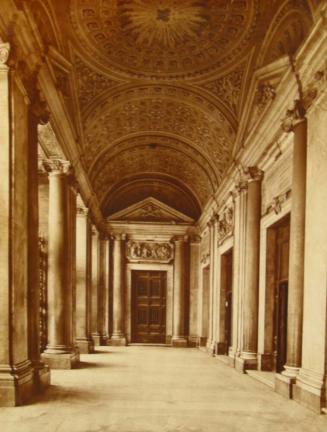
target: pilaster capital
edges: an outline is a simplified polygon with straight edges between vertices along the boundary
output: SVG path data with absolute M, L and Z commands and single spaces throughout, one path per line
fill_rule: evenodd
M 107 241 L 109 238 L 108 234 L 102 231 L 99 233 L 99 239 L 102 241 Z
M 43 162 L 45 168 L 47 172 L 51 175 L 69 175 L 72 173 L 71 166 L 70 162 L 68 161 L 57 158 L 52 158 L 48 159 L 45 159 Z
M 175 243 L 180 243 L 184 242 L 184 243 L 188 242 L 189 238 L 189 236 L 187 235 L 178 235 L 174 236 L 171 240 L 172 241 Z
M 0 68 L 4 67 L 6 68 L 8 67 L 7 64 L 9 58 L 10 50 L 10 44 L 8 43 L 1 43 L 0 41 Z
M 241 181 L 236 182 L 234 188 L 232 192 L 232 195 L 234 199 L 238 196 L 243 192 L 244 192 L 248 189 L 248 185 L 247 181 L 243 180 L 239 180 Z
M 126 241 L 127 239 L 127 234 L 125 233 L 112 233 L 111 235 L 111 239 L 117 241 Z
M 248 166 L 250 167 L 245 167 L 243 170 L 245 178 L 245 182 L 246 180 L 248 183 L 256 181 L 261 181 L 263 177 L 264 173 L 262 170 L 255 166 Z
M 194 234 L 190 236 L 190 243 L 193 244 L 200 244 L 201 240 L 201 236 L 197 235 L 198 234 Z
M 286 112 L 285 116 L 282 120 L 282 127 L 283 131 L 288 133 L 293 131 L 296 125 L 305 120 L 305 117 L 306 111 L 303 105 L 302 101 L 298 99 L 294 101 L 294 106 L 292 109 L 288 109 Z
M 80 204 L 78 204 L 76 208 L 76 212 L 77 216 L 82 216 L 87 217 L 88 213 L 89 213 L 89 209 L 85 206 Z

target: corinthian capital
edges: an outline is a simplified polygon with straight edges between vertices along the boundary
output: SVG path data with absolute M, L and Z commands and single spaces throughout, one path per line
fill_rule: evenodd
M 0 43 L 0 66 L 2 65 L 6 65 L 7 62 L 9 57 L 10 49 L 10 44 L 8 43 Z
M 264 172 L 262 170 L 255 166 L 251 166 L 249 167 L 245 167 L 244 170 L 245 179 L 247 182 L 256 181 L 261 181 L 263 177 Z
M 49 159 L 44 160 L 44 166 L 46 170 L 50 173 L 55 174 L 71 174 L 71 165 L 69 161 L 64 160 L 57 158 L 53 158 Z
M 288 109 L 285 116 L 282 120 L 282 127 L 283 131 L 288 132 L 289 132 L 293 131 L 295 126 L 300 122 L 304 120 L 306 112 L 301 101 L 299 100 L 295 100 L 293 109 Z

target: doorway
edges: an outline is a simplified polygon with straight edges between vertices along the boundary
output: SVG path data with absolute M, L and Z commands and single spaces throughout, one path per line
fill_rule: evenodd
M 266 338 L 270 339 L 269 343 L 272 355 L 272 360 L 270 369 L 279 373 L 283 371 L 287 355 L 287 322 L 288 290 L 289 256 L 290 216 L 288 215 L 269 228 L 267 232 L 267 283 L 266 308 L 267 318 L 265 328 Z
M 132 342 L 137 343 L 166 343 L 166 272 L 162 271 L 132 271 Z
M 222 325 L 224 333 L 223 336 L 224 343 L 223 343 L 221 348 L 219 354 L 224 354 L 228 355 L 229 349 L 232 345 L 232 311 L 233 295 L 232 290 L 233 268 L 233 252 L 231 248 L 228 252 L 224 253 L 221 257 L 221 285 L 222 303 L 221 307 Z
M 209 302 L 210 280 L 210 267 L 208 266 L 203 268 L 202 279 L 202 317 L 200 341 L 200 346 L 206 346 L 207 341 L 209 333 L 209 310 L 210 306 Z
M 274 316 L 275 314 L 274 337 L 275 368 L 278 373 L 283 371 L 283 367 L 286 363 L 287 347 L 287 315 L 288 293 L 289 254 L 290 221 L 288 217 L 275 227 L 276 233 L 276 253 L 275 276 L 275 301 Z

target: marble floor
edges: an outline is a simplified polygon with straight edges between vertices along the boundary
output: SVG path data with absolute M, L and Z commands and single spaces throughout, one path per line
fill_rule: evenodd
M 126 348 L 114 347 L 101 347 L 95 355 L 82 355 L 82 363 L 79 369 L 68 371 L 52 371 L 52 385 L 43 398 L 28 406 L 0 409 L 0 432 L 176 432 L 269 432 L 327 432 L 327 416 L 315 414 L 292 401 L 288 401 L 276 394 L 267 386 L 235 371 L 216 359 L 196 349 L 183 349 L 160 347 L 131 346 Z

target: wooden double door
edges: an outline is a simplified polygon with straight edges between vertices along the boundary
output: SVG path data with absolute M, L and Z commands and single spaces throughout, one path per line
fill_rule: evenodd
M 132 271 L 132 342 L 137 343 L 166 343 L 166 272 L 158 271 Z

